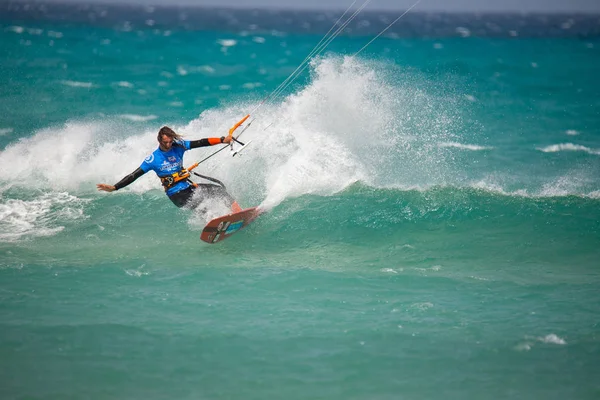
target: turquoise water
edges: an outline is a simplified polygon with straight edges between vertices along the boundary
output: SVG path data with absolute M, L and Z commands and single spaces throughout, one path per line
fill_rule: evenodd
M 381 37 L 355 58 L 350 57 L 374 35 L 350 33 L 339 36 L 281 96 L 260 106 L 243 138 L 252 142 L 240 158 L 222 152 L 199 166 L 200 172 L 221 179 L 243 206 L 260 205 L 268 211 L 248 227 L 220 244 L 206 245 L 198 239 L 204 223 L 224 210 L 211 203 L 207 215 L 174 208 L 151 173 L 115 194 L 96 192 L 95 183 L 114 183 L 135 169 L 154 148 L 157 129 L 167 124 L 190 139 L 222 135 L 294 71 L 323 35 L 320 29 L 305 27 L 307 15 L 247 14 L 226 26 L 197 29 L 162 21 L 155 10 L 99 8 L 83 14 L 114 16 L 109 24 L 77 18 L 33 17 L 29 9 L 0 20 L 0 372 L 2 399 L 266 399 L 389 399 L 506 398 L 593 399 L 599 397 L 600 233 L 600 64 L 598 35 L 570 32 L 583 22 L 569 15 L 544 27 L 534 18 L 492 34 L 477 33 L 483 16 L 472 25 L 417 15 L 424 27 Z M 187 152 L 188 165 L 207 156 L 214 148 Z M 313 13 L 309 18 L 332 23 L 338 15 Z

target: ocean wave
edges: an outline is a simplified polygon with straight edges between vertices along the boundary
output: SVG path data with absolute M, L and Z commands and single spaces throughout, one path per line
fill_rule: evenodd
M 594 155 L 600 155 L 600 149 L 592 149 L 585 146 L 569 143 L 565 143 L 561 144 L 557 144 L 544 147 L 541 148 L 537 148 L 537 150 L 547 153 L 552 153 L 564 151 L 579 151 Z
M 22 34 L 25 30 L 25 28 L 20 26 L 10 26 L 6 28 L 5 27 L 5 31 L 13 32 L 18 34 Z
M 66 80 L 64 80 L 60 82 L 62 83 L 62 84 L 67 86 L 81 88 L 91 88 L 95 86 L 93 83 L 89 82 L 85 82 Z
M 456 148 L 465 150 L 476 151 L 489 150 L 494 148 L 492 147 L 484 146 L 468 144 L 464 144 L 453 142 L 445 142 L 443 143 L 439 143 L 438 145 L 439 147 L 448 148 Z
M 564 339 L 559 337 L 555 334 L 550 334 L 543 337 L 538 338 L 538 340 L 544 343 L 562 345 L 566 345 L 567 343 Z
M 516 346 L 516 350 L 523 351 L 528 351 L 532 349 L 537 342 L 547 344 L 563 345 L 567 345 L 566 341 L 555 334 L 549 334 L 542 337 L 527 337 L 524 342 L 520 343 Z
M 495 232 L 524 231 L 523 235 L 517 235 L 520 241 L 524 235 L 530 235 L 532 230 L 544 231 L 556 240 L 557 236 L 564 237 L 569 243 L 573 229 L 593 236 L 597 228 L 598 204 L 596 199 L 572 196 L 567 197 L 539 198 L 508 196 L 471 188 L 432 188 L 424 190 L 377 189 L 360 184 L 356 184 L 332 196 L 307 195 L 283 201 L 276 207 L 270 209 L 263 229 L 271 235 L 310 241 L 316 237 L 347 241 L 359 241 L 363 243 L 378 243 L 382 240 L 405 244 L 407 232 L 430 232 L 434 230 L 441 238 L 457 229 L 465 234 L 471 229 Z M 393 268 L 434 274 L 443 270 L 439 263 L 433 262 L 424 269 L 403 267 Z M 541 226 L 549 223 L 561 228 L 560 233 L 556 231 L 539 230 Z M 422 251 L 420 244 L 416 241 L 410 249 L 401 246 L 403 251 Z
M 575 172 L 561 181 L 550 175 L 545 182 L 538 180 L 516 182 L 498 174 L 489 174 L 490 179 L 482 179 L 467 169 L 449 148 L 469 151 L 468 157 L 477 157 L 477 153 L 492 148 L 470 143 L 474 138 L 461 140 L 454 132 L 465 130 L 460 118 L 462 103 L 452 103 L 453 97 L 429 88 L 419 75 L 404 74 L 394 66 L 370 60 L 331 56 L 313 61 L 311 80 L 301 89 L 276 102 L 268 102 L 263 105 L 258 118 L 241 139 L 257 139 L 241 157 L 227 158 L 225 151 L 201 165 L 201 170 L 224 181 L 235 197 L 250 204 L 272 208 L 289 199 L 308 195 L 335 196 L 359 182 L 370 190 L 388 190 L 404 192 L 436 193 L 447 190 L 469 195 L 473 191 L 482 191 L 507 197 L 540 198 L 578 197 L 596 199 L 598 190 L 593 179 L 578 179 Z M 17 186 L 71 191 L 75 194 L 92 191 L 96 183 L 114 183 L 138 167 L 143 159 L 156 148 L 156 133 L 159 127 L 124 125 L 123 119 L 135 122 L 154 121 L 155 115 L 120 114 L 111 122 L 72 122 L 48 128 L 9 144 L 0 153 L 0 181 Z M 225 132 L 238 117 L 257 105 L 252 102 L 241 103 L 209 109 L 186 125 L 172 127 L 188 139 L 214 136 L 215 132 Z M 158 181 L 151 172 L 122 191 L 140 193 L 160 189 Z M 202 159 L 215 149 L 205 148 L 186 153 L 186 164 Z M 172 102 L 172 106 L 183 106 L 182 102 Z
M 454 187 L 460 190 L 468 190 L 472 189 L 479 190 L 492 194 L 510 197 L 519 197 L 536 199 L 570 197 L 590 198 L 592 199 L 597 198 L 597 191 L 591 190 L 586 190 L 585 187 L 579 186 L 571 177 L 566 177 L 546 184 L 539 188 L 535 188 L 507 189 L 497 184 L 491 183 L 484 181 L 479 181 L 460 186 L 451 185 L 445 187 Z M 429 188 L 424 189 L 429 191 Z
M 364 190 L 377 192 L 381 191 L 393 194 L 409 193 L 413 192 L 422 194 L 424 196 L 443 193 L 451 193 L 463 195 L 473 195 L 494 196 L 517 199 L 521 198 L 535 200 L 569 198 L 573 198 L 590 199 L 594 200 L 600 198 L 600 190 L 587 190 L 576 185 L 572 185 L 567 187 L 561 186 L 563 181 L 571 182 L 567 176 L 562 180 L 550 183 L 538 188 L 531 188 L 511 189 L 505 188 L 496 183 L 484 181 L 474 181 L 465 183 L 449 184 L 428 184 L 375 186 L 364 181 L 359 181 L 349 182 L 347 186 L 339 191 L 330 195 L 338 195 L 346 190 L 354 190 L 357 188 L 364 188 Z
M 594 199 L 600 199 L 600 190 L 596 190 L 598 191 L 595 191 L 588 193 L 586 197 L 588 197 Z
M 112 122 L 98 123 L 94 121 L 69 122 L 61 126 L 47 128 L 35 133 L 32 137 L 24 138 L 9 144 L 0 153 L 0 162 L 4 167 L 0 169 L 0 182 L 12 187 L 39 190 L 66 191 L 73 193 L 90 192 L 95 184 L 108 180 L 114 183 L 135 169 L 152 150 L 156 141 L 156 131 L 138 131 L 136 136 L 116 139 L 115 132 L 124 131 L 122 122 L 117 120 Z M 156 187 L 145 177 L 141 177 L 132 190 L 146 191 Z
M 115 83 L 113 84 L 119 87 L 128 88 L 132 88 L 135 86 L 131 83 L 126 81 L 120 81 Z
M 154 120 L 158 118 L 156 115 L 147 115 L 147 116 L 132 114 L 120 114 L 119 117 L 126 120 L 137 122 L 145 122 Z
M 25 238 L 51 236 L 63 230 L 65 224 L 75 221 L 85 219 L 84 206 L 88 201 L 84 200 L 65 192 L 54 192 L 44 194 L 36 198 L 28 200 L 14 199 L 0 199 L 0 242 L 13 242 Z
M 217 40 L 217 42 L 218 44 L 224 47 L 232 47 L 236 45 L 237 44 L 237 40 L 231 39 L 221 39 Z
M 422 186 L 396 187 L 381 188 L 371 187 L 370 190 L 388 190 L 399 193 L 408 193 L 413 192 L 425 195 L 438 193 L 442 193 L 478 196 L 495 196 L 518 199 L 521 198 L 535 200 L 570 198 L 590 199 L 594 200 L 600 198 L 600 191 L 596 190 L 588 191 L 568 190 L 550 185 L 537 189 L 526 189 L 508 190 L 498 185 L 480 181 L 471 183 L 462 185 L 444 185 Z
M 242 86 L 242 88 L 247 89 L 254 89 L 262 86 L 264 85 L 260 82 L 247 82 L 249 83 L 244 83 Z

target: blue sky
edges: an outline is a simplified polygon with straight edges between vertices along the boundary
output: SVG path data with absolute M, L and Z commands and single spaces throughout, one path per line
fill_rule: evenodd
M 486 12 L 507 11 L 530 12 L 589 12 L 600 13 L 600 0 L 422 0 L 413 10 L 430 11 L 449 11 L 453 12 L 472 11 Z M 62 0 L 71 2 L 84 3 L 123 3 L 157 5 L 177 5 L 219 6 L 242 7 L 317 9 L 345 9 L 351 4 L 353 0 Z M 372 0 L 367 9 L 378 9 L 401 10 L 406 9 L 416 2 L 416 0 Z M 357 0 L 356 7 L 361 4 L 364 0 Z

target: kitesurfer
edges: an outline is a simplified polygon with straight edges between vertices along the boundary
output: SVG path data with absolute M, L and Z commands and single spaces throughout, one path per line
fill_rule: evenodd
M 212 184 L 197 184 L 190 180 L 190 172 L 183 167 L 183 156 L 184 152 L 195 148 L 215 145 L 223 143 L 227 144 L 232 141 L 232 134 L 218 138 L 214 137 L 190 141 L 183 140 L 182 136 L 178 134 L 169 127 L 165 126 L 159 130 L 157 138 L 159 147 L 145 159 L 139 167 L 114 185 L 99 183 L 96 188 L 100 191 L 113 192 L 130 184 L 150 170 L 154 171 L 160 179 L 170 200 L 178 207 L 194 208 L 204 199 L 208 197 L 215 198 L 224 198 L 230 203 L 233 212 L 241 211 L 241 207 L 227 192 L 223 186 Z

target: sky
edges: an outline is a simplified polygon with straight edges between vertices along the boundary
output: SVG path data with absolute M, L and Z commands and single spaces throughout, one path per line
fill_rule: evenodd
M 414 11 L 482 12 L 500 12 L 504 11 L 529 12 L 569 12 L 600 13 L 600 0 L 421 0 L 419 4 L 415 7 Z M 307 9 L 346 9 L 354 0 L 63 0 L 60 2 L 89 3 L 122 3 L 156 5 L 182 5 L 215 6 L 253 8 L 284 8 Z M 366 9 L 405 10 L 418 0 L 371 0 Z M 358 7 L 365 0 L 357 0 L 354 7 Z

